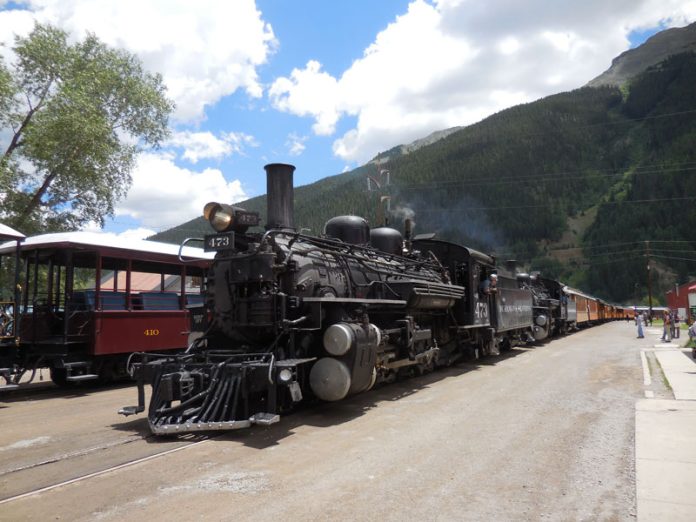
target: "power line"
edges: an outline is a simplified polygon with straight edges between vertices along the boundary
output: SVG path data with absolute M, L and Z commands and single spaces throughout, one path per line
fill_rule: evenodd
M 656 251 L 662 253 L 666 252 L 673 253 L 696 253 L 696 250 L 692 249 L 688 250 L 683 250 L 665 249 L 661 248 L 657 247 L 659 248 L 653 248 L 653 251 Z
M 559 251 L 572 250 L 589 249 L 611 247 L 620 246 L 624 246 L 633 245 L 639 243 L 639 241 L 632 241 L 634 242 L 614 243 L 604 245 L 590 246 L 586 247 L 584 246 L 561 248 L 557 248 L 549 249 L 549 251 Z
M 696 262 L 696 258 L 685 258 L 672 256 L 668 256 L 660 255 L 650 254 L 650 257 L 654 257 L 666 259 L 679 260 L 688 261 L 692 261 Z
M 594 266 L 607 264 L 619 262 L 623 262 L 641 259 L 644 258 L 644 254 L 640 256 L 636 256 L 620 258 L 597 262 L 592 262 L 581 259 L 578 259 L 578 261 L 583 262 L 588 265 Z
M 645 252 L 644 251 L 643 249 L 632 249 L 634 250 L 617 251 L 613 251 L 594 254 L 583 256 L 585 258 L 601 257 L 604 256 L 624 254 L 633 254 L 641 252 Z
M 610 121 L 581 125 L 568 125 L 568 129 L 584 129 L 602 127 L 610 127 L 635 122 L 654 120 L 691 114 L 696 114 L 696 109 L 688 109 L 686 110 L 641 117 L 637 118 L 624 118 L 619 121 Z M 488 139 L 467 142 L 467 145 L 481 145 L 506 140 L 508 143 L 510 139 L 510 134 L 505 134 L 498 132 L 495 138 L 490 137 L 491 133 L 487 135 Z M 551 134 L 558 135 L 557 128 L 553 130 L 523 133 L 517 132 L 512 135 L 524 138 L 543 136 Z M 491 118 L 497 115 L 493 115 L 475 124 L 464 127 L 459 131 L 455 131 L 452 135 L 469 129 L 474 125 L 482 124 Z M 553 113 L 559 116 L 574 116 L 574 114 L 564 113 Z M 543 121 L 542 123 L 548 123 L 557 124 L 557 121 Z M 487 131 L 487 129 L 481 129 L 481 133 Z M 532 122 L 537 123 L 538 119 Z M 448 136 L 444 139 L 450 138 Z
M 540 205 L 501 206 L 495 207 L 469 207 L 461 209 L 444 209 L 440 208 L 436 209 L 415 209 L 416 214 L 420 212 L 430 213 L 435 212 L 441 213 L 454 212 L 464 212 L 476 210 L 506 210 L 519 209 L 542 208 L 552 208 L 547 204 Z M 637 203 L 650 203 L 676 201 L 689 201 L 696 200 L 696 197 L 676 197 L 672 198 L 660 198 L 652 199 L 628 200 L 609 202 L 603 202 L 599 205 L 618 205 L 626 203 L 630 204 Z
M 555 173 L 492 179 L 484 180 L 480 178 L 476 178 L 472 180 L 447 180 L 400 186 L 395 184 L 399 191 L 430 190 L 434 187 L 445 186 L 490 186 L 514 184 L 529 182 L 533 182 L 537 183 L 554 181 L 583 180 L 601 177 L 601 178 L 622 177 L 635 174 L 639 175 L 672 173 L 696 171 L 696 166 L 676 168 L 647 170 L 635 170 L 623 172 L 597 173 L 603 171 L 589 168 L 585 169 L 586 174 L 577 176 L 571 176 L 565 175 L 561 172 Z
M 551 248 L 547 250 L 552 251 L 581 250 L 587 250 L 591 249 L 612 247 L 619 246 L 625 246 L 639 244 L 643 245 L 647 241 L 651 244 L 656 243 L 683 243 L 696 244 L 696 241 L 685 240 L 637 240 L 639 241 L 616 243 L 611 243 L 603 245 L 593 245 L 573 247 L 561 248 Z

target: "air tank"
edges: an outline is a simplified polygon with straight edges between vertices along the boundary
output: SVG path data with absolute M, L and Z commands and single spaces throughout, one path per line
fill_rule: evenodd
M 381 332 L 375 325 L 371 324 L 366 325 L 342 322 L 334 324 L 328 327 L 323 336 L 323 346 L 329 357 L 323 357 L 316 362 L 310 372 L 310 386 L 314 394 L 320 399 L 326 401 L 337 401 L 351 395 L 365 391 L 371 388 L 375 381 L 376 375 L 375 365 L 377 348 L 381 341 Z

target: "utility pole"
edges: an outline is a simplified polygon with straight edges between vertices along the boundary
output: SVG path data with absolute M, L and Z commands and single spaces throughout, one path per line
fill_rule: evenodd
M 368 192 L 377 191 L 384 193 L 390 185 L 390 172 L 385 169 L 381 169 L 374 177 L 368 174 L 367 179 Z M 381 195 L 379 199 L 377 211 L 377 226 L 389 226 L 389 220 L 388 216 L 391 210 L 390 207 L 391 196 L 387 195 Z
M 649 241 L 646 241 L 646 247 L 647 281 L 647 285 L 649 301 L 649 317 L 652 317 L 653 312 L 652 305 L 652 299 L 651 276 L 650 253 Z

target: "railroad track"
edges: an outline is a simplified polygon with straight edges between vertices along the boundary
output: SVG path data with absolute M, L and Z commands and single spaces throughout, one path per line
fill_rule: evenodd
M 4 498 L 0 498 L 0 506 L 28 497 L 50 491 L 54 489 L 101 476 L 132 466 L 155 459 L 205 443 L 222 434 L 212 436 L 198 436 L 190 443 L 143 457 L 135 458 L 107 468 L 87 473 L 45 486 Z M 78 451 L 67 453 L 38 462 L 8 470 L 0 473 L 0 478 L 20 472 L 76 458 L 136 442 L 155 438 L 151 435 L 130 437 L 126 439 Z

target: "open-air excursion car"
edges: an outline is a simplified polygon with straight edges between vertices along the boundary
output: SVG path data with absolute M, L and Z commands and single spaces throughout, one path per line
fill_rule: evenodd
M 4 389 L 13 388 L 28 379 L 21 379 L 30 370 L 32 380 L 39 369 L 49 368 L 52 381 L 63 386 L 87 380 L 108 381 L 125 375 L 128 356 L 134 352 L 165 352 L 184 349 L 188 346 L 193 312 L 197 321 L 204 321 L 202 288 L 209 256 L 200 249 L 186 247 L 180 253 L 178 246 L 148 241 L 117 238 L 99 234 L 76 232 L 43 235 L 29 238 L 1 234 L 0 239 L 11 240 L 0 246 L 2 285 L 3 330 L 0 351 L 0 377 L 4 377 Z

